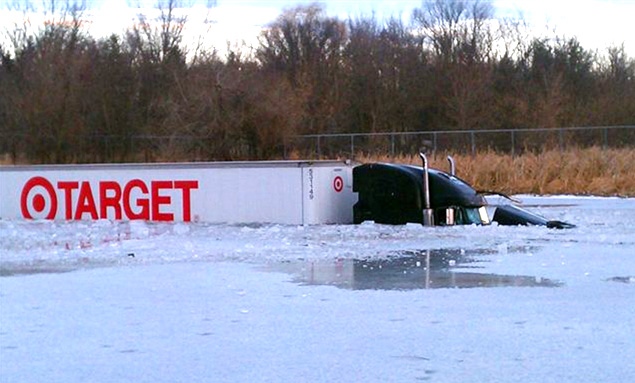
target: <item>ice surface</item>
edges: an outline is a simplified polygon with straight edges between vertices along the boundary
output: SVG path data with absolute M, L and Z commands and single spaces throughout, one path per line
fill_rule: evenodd
M 635 367 L 631 361 L 635 348 L 635 199 L 518 196 L 526 204 L 546 217 L 578 224 L 574 230 L 552 230 L 541 227 L 465 227 L 425 228 L 418 225 L 394 226 L 372 224 L 315 226 L 174 224 L 93 222 L 0 221 L 0 382 L 267 382 L 404 382 L 421 381 L 454 382 L 479 381 L 520 382 L 622 382 L 635 380 Z

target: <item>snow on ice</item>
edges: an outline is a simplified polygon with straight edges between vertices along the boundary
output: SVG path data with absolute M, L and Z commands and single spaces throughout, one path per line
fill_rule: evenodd
M 635 351 L 635 200 L 615 198 L 547 197 L 519 196 L 526 205 L 548 217 L 578 224 L 573 230 L 552 230 L 541 227 L 480 226 L 428 228 L 417 225 L 393 226 L 375 224 L 303 226 L 265 225 L 212 225 L 192 223 L 0 221 L 0 382 L 426 382 L 621 382 L 635 380 L 635 367 L 630 360 Z

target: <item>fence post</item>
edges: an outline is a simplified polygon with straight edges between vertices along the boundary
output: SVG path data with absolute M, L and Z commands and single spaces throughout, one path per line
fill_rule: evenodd
M 354 157 L 354 136 L 352 133 L 350 136 L 350 143 L 351 157 Z
M 316 138 L 317 140 L 317 159 L 320 159 L 321 157 L 321 149 L 320 140 L 321 136 L 318 135 Z
M 471 148 L 472 156 L 475 156 L 476 152 L 475 135 L 475 133 L 472 129 L 472 131 L 470 131 L 471 143 Z
M 394 134 L 392 134 L 390 135 L 391 139 L 391 157 L 394 157 L 395 155 L 395 139 Z
M 433 153 L 435 153 L 436 155 L 437 149 L 437 131 L 433 132 Z
M 608 146 L 608 129 L 605 127 L 606 128 L 602 129 L 603 141 L 603 150 L 607 150 Z
M 511 152 L 512 158 L 515 158 L 515 131 L 513 130 L 511 130 Z

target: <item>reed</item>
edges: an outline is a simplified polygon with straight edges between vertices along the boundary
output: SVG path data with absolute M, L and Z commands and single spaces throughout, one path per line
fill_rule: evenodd
M 472 185 L 478 190 L 496 191 L 511 194 L 536 194 L 545 195 L 562 194 L 635 197 L 635 149 L 605 149 L 593 147 L 582 149 L 572 149 L 564 151 L 554 150 L 537 153 L 526 153 L 513 157 L 491 151 L 480 152 L 475 155 L 452 155 L 456 163 L 458 176 Z M 388 162 L 421 165 L 420 156 L 415 155 L 391 157 L 370 155 L 356 158 L 358 162 Z M 448 171 L 447 154 L 436 153 L 428 157 L 431 167 Z

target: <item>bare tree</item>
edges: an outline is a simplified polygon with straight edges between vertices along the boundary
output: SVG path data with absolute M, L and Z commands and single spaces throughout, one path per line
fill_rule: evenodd
M 287 10 L 266 30 L 260 35 L 260 46 L 255 56 L 264 66 L 268 68 L 287 72 L 293 84 L 298 84 L 301 76 L 310 69 L 316 69 L 322 64 L 327 64 L 338 60 L 340 48 L 345 44 L 346 33 L 345 24 L 334 18 L 326 17 L 324 10 L 321 6 L 315 4 L 307 6 L 301 6 Z
M 29 158 L 39 161 L 66 161 L 73 156 L 73 147 L 79 147 L 82 143 L 80 138 L 86 126 L 82 118 L 78 103 L 82 98 L 80 81 L 86 62 L 81 55 L 89 41 L 82 27 L 82 19 L 83 3 L 69 1 L 62 3 L 51 1 L 42 3 L 43 8 L 42 12 L 47 16 L 44 25 L 36 31 L 22 31 L 13 36 L 22 36 L 22 40 L 13 40 L 15 59 L 11 61 L 13 67 L 6 98 L 8 117 L 12 134 L 22 137 L 26 142 L 26 153 Z M 33 9 L 31 3 L 23 3 L 25 12 L 29 12 Z
M 374 17 L 349 20 L 348 27 L 351 35 L 345 50 L 345 64 L 347 76 L 347 97 L 343 98 L 346 105 L 341 112 L 348 117 L 345 122 L 349 124 L 347 131 L 402 131 L 420 128 L 417 116 L 421 106 L 421 101 L 426 95 L 425 87 L 420 86 L 426 82 L 425 64 L 412 35 L 399 19 L 393 18 L 381 24 Z
M 162 63 L 170 60 L 179 59 L 183 59 L 185 55 L 184 49 L 182 45 L 183 33 L 187 20 L 187 15 L 184 11 L 186 5 L 183 4 L 183 0 L 157 0 L 155 8 L 158 13 L 157 17 L 149 17 L 144 13 L 140 12 L 137 16 L 138 22 L 129 33 L 129 41 L 133 42 L 133 46 L 143 57 L 145 61 L 156 63 Z
M 493 9 L 491 3 L 478 0 L 434 0 L 424 3 L 422 9 L 416 9 L 413 13 L 414 24 L 421 39 L 422 49 L 433 51 L 432 62 L 435 72 L 433 80 L 438 108 L 442 112 L 438 123 L 450 125 L 442 128 L 472 129 L 482 127 L 487 123 L 489 99 L 491 95 L 490 88 L 492 71 L 494 32 L 489 22 L 493 15 Z
M 596 84 L 599 91 L 598 96 L 593 100 L 594 104 L 589 114 L 595 118 L 591 122 L 596 125 L 608 124 L 623 125 L 630 125 L 635 124 L 635 59 L 628 56 L 623 44 L 619 46 L 610 47 L 605 58 L 599 62 Z
M 494 9 L 490 2 L 478 0 L 431 0 L 423 3 L 423 7 L 413 11 L 413 19 L 418 32 L 422 36 L 424 44 L 430 46 L 440 60 L 447 62 L 471 61 L 485 61 L 491 55 L 493 35 L 488 23 L 493 17 Z
M 346 42 L 346 28 L 344 23 L 335 18 L 326 17 L 323 7 L 315 5 L 302 6 L 285 11 L 260 37 L 260 45 L 256 52 L 256 58 L 261 64 L 264 70 L 285 73 L 299 97 L 306 99 L 306 122 L 304 128 L 304 132 L 331 131 L 337 129 L 334 118 L 341 94 L 340 89 L 341 65 L 342 51 Z

